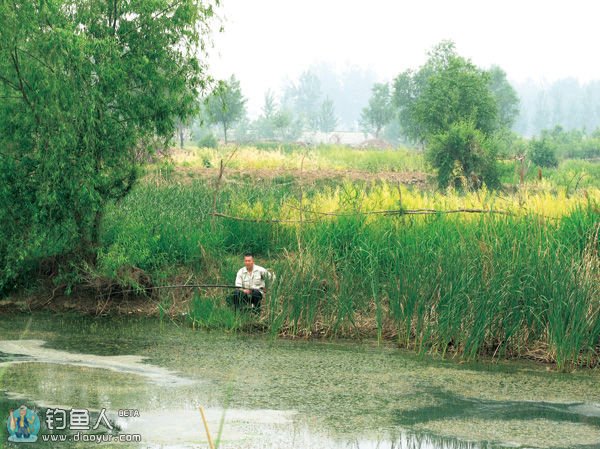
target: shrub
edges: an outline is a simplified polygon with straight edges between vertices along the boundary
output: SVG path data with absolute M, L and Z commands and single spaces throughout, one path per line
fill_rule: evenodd
M 211 133 L 209 133 L 203 137 L 199 140 L 198 145 L 201 148 L 217 148 L 218 146 L 218 142 L 215 136 Z
M 496 166 L 496 156 L 497 146 L 494 138 L 488 137 L 478 130 L 472 122 L 461 121 L 450 125 L 449 130 L 433 135 L 427 150 L 427 159 L 437 171 L 438 184 L 442 189 L 451 186 L 459 188 L 463 187 L 478 188 L 484 183 L 490 188 L 496 188 L 500 185 L 498 170 Z
M 531 161 L 539 167 L 545 167 L 549 168 L 558 166 L 558 161 L 556 155 L 556 146 L 547 139 L 543 138 L 539 140 L 533 139 L 530 141 L 528 154 Z

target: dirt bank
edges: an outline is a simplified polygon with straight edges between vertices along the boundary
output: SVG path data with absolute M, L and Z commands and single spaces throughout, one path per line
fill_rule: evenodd
M 325 180 L 376 181 L 385 181 L 391 183 L 398 183 L 420 187 L 426 186 L 431 175 L 423 172 L 413 171 L 405 171 L 401 172 L 389 171 L 376 172 L 353 170 L 318 169 L 320 170 L 304 170 L 301 175 L 301 179 L 307 183 Z M 224 179 L 237 179 L 250 178 L 256 180 L 268 180 L 281 179 L 300 180 L 300 172 L 296 169 L 243 169 L 227 168 L 224 173 Z M 218 168 L 186 167 L 177 166 L 174 170 L 180 181 L 190 181 L 196 178 L 217 178 L 219 173 Z

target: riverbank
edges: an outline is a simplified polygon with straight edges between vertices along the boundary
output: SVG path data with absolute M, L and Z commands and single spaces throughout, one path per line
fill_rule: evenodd
M 196 153 L 187 173 L 178 171 L 180 166 L 164 164 L 152 167 L 124 199 L 108 206 L 102 218 L 96 260 L 69 267 L 52 258 L 41 261 L 29 278 L 22 280 L 21 292 L 8 298 L 23 309 L 71 310 L 86 314 L 137 314 L 182 320 L 193 328 L 259 332 L 281 337 L 375 339 L 420 353 L 435 353 L 472 361 L 483 356 L 498 359 L 527 358 L 554 364 L 561 370 L 600 366 L 600 270 L 599 257 L 600 190 L 591 187 L 585 190 L 565 189 L 543 182 L 527 184 L 512 192 L 433 190 L 417 185 L 372 178 L 305 179 L 303 170 L 264 178 L 212 169 L 213 178 L 194 175 Z M 200 288 L 154 289 L 170 285 L 209 284 L 231 285 L 246 251 L 254 251 L 257 264 L 274 270 L 278 280 L 269 286 L 260 319 L 236 315 L 226 304 L 227 289 Z M 386 164 L 405 154 L 366 154 L 361 156 Z

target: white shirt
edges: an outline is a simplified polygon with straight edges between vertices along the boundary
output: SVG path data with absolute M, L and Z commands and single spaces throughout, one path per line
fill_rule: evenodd
M 236 286 L 244 289 L 258 289 L 264 292 L 265 286 L 265 279 L 268 278 L 272 281 L 275 277 L 275 275 L 259 265 L 254 264 L 252 272 L 249 272 L 245 266 L 239 270 L 238 270 L 235 283 Z

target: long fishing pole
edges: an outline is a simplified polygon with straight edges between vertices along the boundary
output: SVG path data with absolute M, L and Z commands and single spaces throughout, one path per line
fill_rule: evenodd
M 111 293 L 122 293 L 137 292 L 155 290 L 161 289 L 182 288 L 219 288 L 234 289 L 238 289 L 243 288 L 238 286 L 223 284 L 176 284 L 172 285 L 168 285 L 149 287 L 141 287 L 132 289 L 122 290 L 116 290 L 113 292 L 109 293 L 109 298 Z M 48 300 L 42 304 L 38 305 L 37 308 L 43 307 L 47 305 L 55 298 L 53 294 L 52 297 Z
M 116 292 L 120 293 L 135 292 L 153 290 L 161 289 L 182 288 L 219 288 L 238 289 L 243 288 L 238 286 L 233 285 L 221 284 L 177 284 L 173 285 L 169 285 L 149 287 L 142 287 L 124 290 L 116 290 Z

